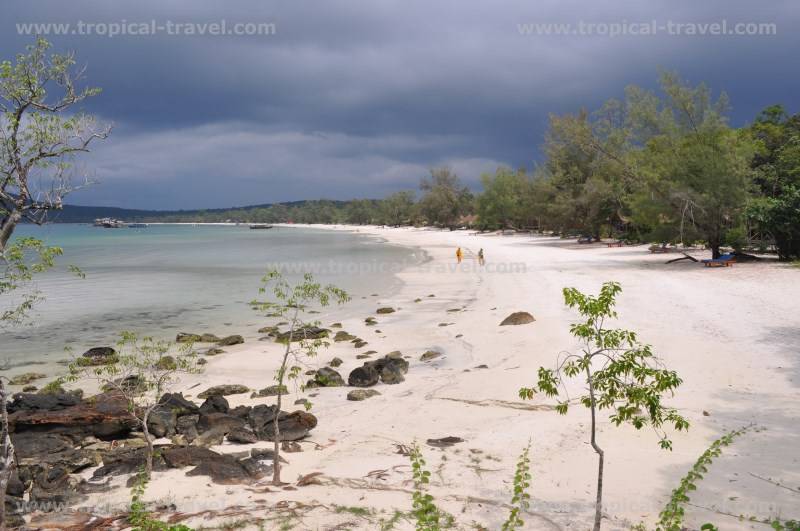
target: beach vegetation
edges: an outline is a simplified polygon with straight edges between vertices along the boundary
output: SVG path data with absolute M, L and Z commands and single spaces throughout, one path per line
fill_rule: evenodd
M 532 399 L 538 394 L 557 398 L 556 412 L 566 416 L 571 405 L 577 402 L 590 411 L 590 443 L 598 458 L 594 527 L 595 531 L 601 528 L 604 472 L 604 451 L 599 444 L 597 435 L 598 415 L 602 410 L 610 410 L 610 420 L 615 425 L 629 424 L 638 430 L 649 426 L 657 434 L 661 448 L 672 449 L 672 443 L 665 429 L 669 427 L 679 431 L 688 429 L 690 423 L 673 408 L 667 406 L 663 403 L 683 381 L 674 371 L 666 369 L 655 356 L 650 346 L 640 343 L 634 331 L 607 327 L 607 321 L 617 318 L 616 299 L 622 287 L 616 282 L 606 282 L 597 296 L 584 294 L 574 288 L 564 288 L 563 293 L 565 302 L 568 307 L 577 309 L 582 319 L 571 325 L 570 332 L 582 345 L 579 352 L 566 352 L 559 355 L 555 368 L 539 367 L 537 382 L 534 386 L 520 389 L 519 394 L 522 399 Z M 579 377 L 586 386 L 587 393 L 575 398 L 569 396 L 565 381 Z
M 712 443 L 697 460 L 689 471 L 680 481 L 679 485 L 671 493 L 669 500 L 659 515 L 659 520 L 656 531 L 681 531 L 684 527 L 683 522 L 685 515 L 685 507 L 690 501 L 690 492 L 697 490 L 697 483 L 703 479 L 714 459 L 720 456 L 724 448 L 732 443 L 734 439 L 748 431 L 753 426 L 748 426 L 727 433 Z M 714 527 L 705 527 L 701 529 L 717 529 Z M 708 526 L 713 524 L 704 524 Z
M 414 488 L 412 495 L 412 516 L 415 522 L 415 530 L 420 531 L 437 531 L 453 527 L 455 522 L 453 516 L 439 509 L 435 503 L 433 495 L 429 493 L 426 487 L 430 482 L 431 473 L 426 468 L 426 462 L 418 444 L 414 443 L 410 448 L 409 457 L 411 463 Z
M 259 289 L 259 296 L 266 296 L 267 300 L 253 301 L 250 305 L 261 311 L 282 318 L 289 330 L 281 335 L 284 346 L 281 362 L 275 374 L 277 388 L 274 423 L 273 484 L 281 484 L 280 446 L 281 440 L 279 417 L 283 397 L 289 381 L 298 382 L 304 371 L 307 359 L 315 357 L 319 351 L 329 345 L 327 334 L 308 334 L 310 330 L 317 329 L 321 323 L 317 320 L 309 320 L 306 316 L 316 308 L 328 306 L 333 303 L 340 305 L 350 300 L 349 295 L 343 290 L 332 285 L 324 285 L 316 281 L 310 273 L 304 274 L 300 281 L 293 283 L 276 270 L 269 270 L 262 279 L 262 285 Z M 306 409 L 311 408 L 311 403 L 306 401 Z
M 518 459 L 513 480 L 512 496 L 511 501 L 511 509 L 507 518 L 501 527 L 502 531 L 512 531 L 518 528 L 524 528 L 524 522 L 522 516 L 528 509 L 530 505 L 530 495 L 528 492 L 532 478 L 530 471 L 530 460 L 529 455 L 531 444 L 530 441 Z

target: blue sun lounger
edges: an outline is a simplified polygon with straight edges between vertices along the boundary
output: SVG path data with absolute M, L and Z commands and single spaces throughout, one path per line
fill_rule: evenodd
M 701 262 L 707 267 L 727 267 L 731 266 L 735 263 L 736 259 L 735 255 L 729 253 L 721 256 L 715 259 L 705 259 Z

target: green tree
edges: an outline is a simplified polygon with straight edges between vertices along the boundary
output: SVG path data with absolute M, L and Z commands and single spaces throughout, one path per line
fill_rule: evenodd
M 297 380 L 303 373 L 303 366 L 305 359 L 316 356 L 319 350 L 328 346 L 326 338 L 310 331 L 320 326 L 320 322 L 306 320 L 305 315 L 315 307 L 327 307 L 332 303 L 343 304 L 351 299 L 346 292 L 332 285 L 323 285 L 315 281 L 311 274 L 305 274 L 301 282 L 292 284 L 284 278 L 278 270 L 270 270 L 262 279 L 263 285 L 258 289 L 261 295 L 270 295 L 272 299 L 265 301 L 253 301 L 252 306 L 272 316 L 279 316 L 288 322 L 288 331 L 279 339 L 286 345 L 275 377 L 278 391 L 273 422 L 274 435 L 273 483 L 277 485 L 281 484 L 280 471 L 280 456 L 281 434 L 278 422 L 287 380 Z
M 389 225 L 398 226 L 409 223 L 412 219 L 414 211 L 414 205 L 415 195 L 413 191 L 400 191 L 392 194 L 384 199 L 380 202 L 381 218 L 384 223 Z
M 182 375 L 200 373 L 202 368 L 197 365 L 197 356 L 192 343 L 185 343 L 175 346 L 169 342 L 157 341 L 150 337 L 139 338 L 131 332 L 122 332 L 120 339 L 117 343 L 119 354 L 113 362 L 105 365 L 93 366 L 80 357 L 69 365 L 69 380 L 73 382 L 84 378 L 92 379 L 100 383 L 103 388 L 119 394 L 127 401 L 131 414 L 138 422 L 143 432 L 147 448 L 144 475 L 149 479 L 153 469 L 153 440 L 149 431 L 149 420 L 152 413 L 161 406 L 163 397 L 179 380 Z
M 49 211 L 62 208 L 64 197 L 76 188 L 71 179 L 74 156 L 88 151 L 92 141 L 106 138 L 111 130 L 98 128 L 93 117 L 71 111 L 76 104 L 99 93 L 99 88 L 78 89 L 75 84 L 81 80 L 82 71 L 74 69 L 75 61 L 73 54 L 47 54 L 51 44 L 40 38 L 13 62 L 7 61 L 0 62 L 0 168 L 0 254 L 4 251 L 17 225 L 23 221 L 45 223 Z
M 563 292 L 566 306 L 577 309 L 583 320 L 571 325 L 570 331 L 583 345 L 580 353 L 571 353 L 559 358 L 555 369 L 539 367 L 537 384 L 533 387 L 520 389 L 520 398 L 531 399 L 538 391 L 549 397 L 559 397 L 556 409 L 559 414 L 567 414 L 571 400 L 569 396 L 561 397 L 566 392 L 563 382 L 565 378 L 583 378 L 589 393 L 576 399 L 591 411 L 590 444 L 598 456 L 598 468 L 595 509 L 594 530 L 598 531 L 601 527 L 604 468 L 604 451 L 597 442 L 597 417 L 599 410 L 612 409 L 610 419 L 616 426 L 626 423 L 638 429 L 649 426 L 658 434 L 661 448 L 672 449 L 672 444 L 663 428 L 667 425 L 677 430 L 688 429 L 689 423 L 676 410 L 663 404 L 664 397 L 672 394 L 682 381 L 675 372 L 663 368 L 649 346 L 639 343 L 635 332 L 605 327 L 606 321 L 618 317 L 615 309 L 616 297 L 621 291 L 620 285 L 613 282 L 606 282 L 597 296 L 586 295 L 573 288 L 565 288 Z
M 752 163 L 755 172 L 756 194 L 748 208 L 748 216 L 760 230 L 772 235 L 775 241 L 779 258 L 785 260 L 800 258 L 800 113 L 790 117 L 780 105 L 767 108 L 761 112 L 749 130 L 757 144 L 757 151 Z
M 482 174 L 481 179 L 483 190 L 477 198 L 477 209 L 480 225 L 486 228 L 519 228 L 526 223 L 528 218 L 525 205 L 526 191 L 531 185 L 523 170 L 515 171 L 508 168 L 498 168 L 494 174 Z
M 454 227 L 461 217 L 471 213 L 473 205 L 473 197 L 468 188 L 462 185 L 460 179 L 451 169 L 445 167 L 432 169 L 428 178 L 422 179 L 420 186 L 423 195 L 419 203 L 420 214 L 431 224 L 444 227 Z
M 552 199 L 546 208 L 550 222 L 561 232 L 581 231 L 599 239 L 604 226 L 618 225 L 621 218 L 620 212 L 626 207 L 626 190 L 619 181 L 618 173 L 600 148 L 606 149 L 605 142 L 594 130 L 594 126 L 585 110 L 575 115 L 551 116 L 544 148 L 546 159 L 544 167 L 552 193 Z

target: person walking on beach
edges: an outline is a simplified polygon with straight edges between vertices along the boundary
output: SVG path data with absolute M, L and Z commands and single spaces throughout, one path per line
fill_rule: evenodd
M 478 257 L 479 265 L 481 266 L 485 265 L 485 261 L 484 252 L 483 248 L 481 248 L 478 253 Z
M 463 253 L 461 248 L 459 246 L 456 251 L 456 256 L 458 264 L 459 262 L 460 264 L 463 258 Z

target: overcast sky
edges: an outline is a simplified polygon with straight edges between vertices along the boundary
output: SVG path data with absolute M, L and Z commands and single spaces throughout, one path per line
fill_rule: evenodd
M 100 183 L 71 197 L 71 203 L 144 208 L 206 208 L 314 198 L 382 197 L 395 190 L 414 189 L 431 166 L 450 165 L 473 187 L 480 173 L 503 165 L 531 167 L 538 159 L 549 114 L 596 108 L 607 98 L 620 97 L 626 84 L 655 87 L 659 69 L 675 70 L 691 82 L 706 81 L 715 91 L 724 90 L 731 96 L 733 124 L 744 125 L 764 106 L 781 102 L 793 112 L 800 112 L 800 4 L 795 0 L 669 0 L 483 0 L 239 0 L 219 1 L 183 0 L 89 1 L 73 0 L 4 0 L 0 14 L 0 58 L 10 58 L 34 38 L 19 34 L 19 24 L 31 23 L 110 24 L 226 23 L 227 30 L 237 23 L 273 24 L 273 35 L 190 36 L 161 33 L 153 36 L 49 35 L 57 51 L 74 50 L 92 85 L 102 87 L 103 93 L 84 107 L 115 127 L 112 137 L 96 147 L 85 163 Z M 777 35 L 680 36 L 668 33 L 667 24 L 706 24 L 727 20 L 728 29 L 737 23 L 776 23 Z M 571 24 L 575 26 L 601 35 L 523 35 L 519 24 Z M 588 29 L 588 24 L 652 23 L 659 27 L 657 36 L 610 36 L 611 26 Z

